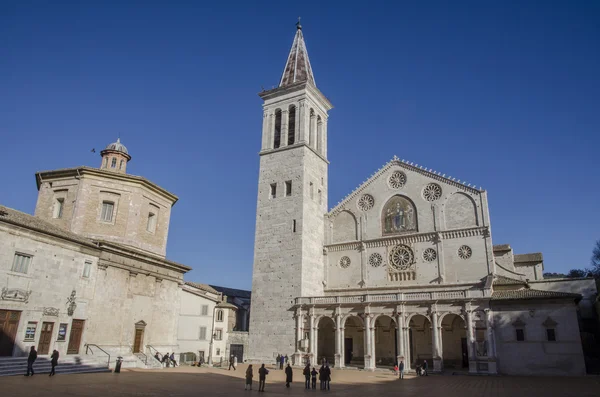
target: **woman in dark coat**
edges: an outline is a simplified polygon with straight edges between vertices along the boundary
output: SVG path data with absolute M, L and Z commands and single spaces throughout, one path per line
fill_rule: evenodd
M 320 390 L 324 390 L 325 380 L 325 371 L 324 366 L 321 366 L 318 372 L 319 372 Z
M 290 387 L 290 383 L 292 383 L 293 371 L 289 363 L 285 370 L 286 378 L 286 387 L 288 388 Z
M 245 390 L 250 389 L 248 390 L 252 390 L 253 369 L 252 364 L 251 363 L 247 368 L 245 376 L 246 380 L 245 385 Z
M 51 356 L 51 371 L 49 375 L 50 376 L 54 376 L 55 374 L 55 368 L 57 365 L 59 356 L 59 352 L 57 350 L 53 350 L 53 352 Z

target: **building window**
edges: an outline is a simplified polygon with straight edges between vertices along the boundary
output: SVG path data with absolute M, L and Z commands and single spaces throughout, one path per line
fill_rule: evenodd
M 310 335 L 309 331 L 305 331 L 304 334 L 304 339 L 307 339 L 307 341 L 310 337 Z
M 155 232 L 156 224 L 156 214 L 152 212 L 149 212 L 147 222 L 147 231 L 153 233 Z
M 64 205 L 64 198 L 57 198 L 55 201 L 53 216 L 53 218 L 62 218 Z
M 551 328 L 547 328 L 546 331 L 547 341 L 551 342 L 555 342 L 556 340 L 556 336 L 555 329 Z
M 294 234 L 296 231 L 296 220 L 293 220 L 293 229 L 292 227 Z
M 92 262 L 87 260 L 84 262 L 84 266 L 82 276 L 84 278 L 89 278 L 92 264 Z
M 23 254 L 19 253 L 15 253 L 14 259 L 13 262 L 12 271 L 15 272 L 26 274 L 28 273 L 28 268 L 31 262 L 32 256 L 30 255 Z
M 213 339 L 218 340 L 220 340 L 218 341 L 222 340 L 222 329 L 216 329 L 215 332 L 215 338 Z
M 318 196 L 319 204 L 322 204 L 322 192 L 319 188 L 318 192 Z
M 519 341 L 523 341 L 525 340 L 524 333 L 524 329 L 520 328 L 517 328 L 516 331 L 516 340 Z
M 65 341 L 66 339 L 67 330 L 68 324 L 66 323 L 61 323 L 59 327 L 58 336 L 57 341 Z
M 207 328 L 205 327 L 200 327 L 199 340 L 206 340 L 206 336 Z
M 208 305 L 202 305 L 201 311 L 201 315 L 205 316 L 208 315 Z
M 288 140 L 287 145 L 291 145 L 295 143 L 295 138 L 296 116 L 296 108 L 293 104 L 289 108 L 288 130 Z
M 216 348 L 216 356 L 220 356 L 220 348 Z
M 37 327 L 37 322 L 28 322 L 25 334 L 25 341 L 32 341 L 35 339 L 35 335 Z
M 107 201 L 103 201 L 102 205 L 101 220 L 107 222 L 112 222 L 113 216 L 114 206 L 114 202 Z
M 112 158 L 111 163 L 111 168 L 116 168 L 117 159 L 116 158 Z
M 310 197 L 312 199 L 314 199 L 314 187 L 312 182 L 309 183 Z
M 104 167 L 102 168 L 107 168 L 108 166 L 108 158 L 106 158 L 108 157 L 104 158 Z
M 292 181 L 286 181 L 285 184 L 285 196 L 288 197 L 292 195 Z
M 218 310 L 217 312 L 216 321 L 221 322 L 223 321 L 223 310 Z
M 274 136 L 274 147 L 275 149 L 280 147 L 281 143 L 281 131 L 282 113 L 280 109 L 275 110 L 275 115 Z
M 121 160 L 120 163 L 119 169 L 122 170 L 124 165 L 124 160 Z
M 270 185 L 270 199 L 275 199 L 276 197 L 276 183 L 274 183 Z

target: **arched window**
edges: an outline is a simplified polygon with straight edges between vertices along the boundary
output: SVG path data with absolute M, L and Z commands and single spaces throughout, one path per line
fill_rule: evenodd
M 313 109 L 311 107 L 310 112 L 310 116 L 308 136 L 308 143 L 309 145 L 314 147 L 315 133 L 315 127 L 316 129 L 315 120 L 315 113 Z
M 224 321 L 223 320 L 224 315 L 223 310 L 218 310 L 216 314 L 216 321 L 220 322 Z
M 382 235 L 396 234 L 410 232 L 415 232 L 418 230 L 417 223 L 417 214 L 415 206 L 408 198 L 399 195 L 395 195 L 388 200 L 383 209 L 382 216 Z
M 116 158 L 112 158 L 111 164 L 111 168 L 116 168 L 117 159 Z
M 123 169 L 124 161 L 125 160 L 121 160 L 120 163 L 119 169 L 121 170 Z
M 289 119 L 288 136 L 288 140 L 287 145 L 291 145 L 295 143 L 295 137 L 296 115 L 296 107 L 292 104 L 289 108 Z
M 316 139 L 315 148 L 319 151 L 321 150 L 322 142 L 321 144 L 322 136 L 322 121 L 321 116 L 317 116 L 317 122 Z
M 282 113 L 280 109 L 275 110 L 275 115 L 274 136 L 274 147 L 275 149 L 280 147 L 281 143 L 281 129 L 282 117 Z

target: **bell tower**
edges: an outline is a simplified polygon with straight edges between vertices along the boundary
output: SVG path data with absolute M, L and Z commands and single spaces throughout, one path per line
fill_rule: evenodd
M 327 128 L 328 112 L 333 106 L 317 88 L 306 48 L 301 25 L 298 23 L 293 43 L 278 87 L 258 94 L 263 100 L 263 120 L 256 222 L 250 326 L 249 358 L 253 360 L 272 359 L 274 353 L 286 354 L 290 356 L 298 351 L 295 332 L 302 332 L 296 328 L 293 313 L 289 311 L 296 297 L 323 295 L 324 265 L 323 253 L 324 235 L 324 215 L 327 211 L 328 177 L 327 142 Z

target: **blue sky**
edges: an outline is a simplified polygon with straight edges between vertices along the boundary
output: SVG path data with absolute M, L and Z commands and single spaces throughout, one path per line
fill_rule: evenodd
M 193 267 L 188 280 L 250 289 L 251 280 L 262 111 L 259 90 L 277 85 L 295 32 L 295 21 L 300 14 L 317 85 L 334 105 L 329 118 L 330 208 L 395 155 L 483 187 L 488 191 L 494 244 L 510 243 L 517 253 L 543 252 L 546 272 L 588 266 L 594 242 L 600 238 L 600 186 L 598 182 L 600 134 L 600 1 L 333 2 L 257 2 L 99 1 L 4 1 L 0 2 L 0 136 L 3 150 L 0 166 L 4 170 L 0 201 L 3 205 L 33 213 L 37 192 L 34 177 L 35 171 L 83 165 L 100 166 L 100 157 L 89 150 L 100 149 L 120 136 L 133 157 L 127 172 L 147 177 L 181 197 L 172 212 L 167 257 Z

